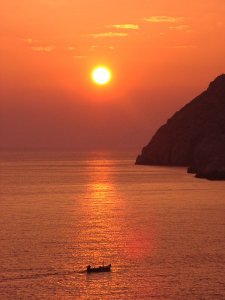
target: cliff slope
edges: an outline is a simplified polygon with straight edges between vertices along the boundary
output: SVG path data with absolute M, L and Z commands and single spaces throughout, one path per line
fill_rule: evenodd
M 209 84 L 208 89 L 198 96 L 176 113 L 168 120 L 166 124 L 159 128 L 148 145 L 144 147 L 141 154 L 137 157 L 136 164 L 151 165 L 189 166 L 189 172 L 194 172 L 199 177 L 203 177 L 211 179 L 225 179 L 225 74 L 222 74 Z

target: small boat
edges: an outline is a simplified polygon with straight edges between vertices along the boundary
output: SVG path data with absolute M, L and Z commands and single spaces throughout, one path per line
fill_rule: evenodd
M 89 265 L 88 265 L 86 270 L 88 274 L 89 273 L 103 272 L 107 272 L 111 271 L 111 264 L 104 266 L 104 263 L 103 266 L 96 267 L 92 267 Z

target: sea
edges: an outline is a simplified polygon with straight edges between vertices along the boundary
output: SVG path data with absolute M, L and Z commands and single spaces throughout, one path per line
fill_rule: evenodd
M 92 151 L 86 152 L 70 150 L 17 150 L 11 151 L 1 150 L 0 158 L 0 299 L 107 299 L 189 299 L 199 299 L 204 300 L 225 299 L 225 181 L 211 181 L 195 178 L 193 174 L 187 174 L 186 169 L 182 167 L 135 166 L 135 159 L 138 153 L 134 151 Z M 95 266 L 112 264 L 112 272 L 86 274 L 86 265 Z

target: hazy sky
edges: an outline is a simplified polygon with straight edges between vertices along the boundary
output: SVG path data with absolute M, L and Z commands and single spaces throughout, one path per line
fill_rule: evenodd
M 109 148 L 120 149 L 132 147 L 139 149 L 148 142 L 154 132 L 172 114 L 204 90 L 217 75 L 225 72 L 225 0 L 117 0 L 111 1 L 95 0 L 0 0 L 1 56 L 0 127 L 0 147 L 72 147 L 84 149 L 105 149 Z M 92 68 L 100 64 L 106 64 L 112 71 L 112 82 L 102 88 L 92 83 L 90 75 Z

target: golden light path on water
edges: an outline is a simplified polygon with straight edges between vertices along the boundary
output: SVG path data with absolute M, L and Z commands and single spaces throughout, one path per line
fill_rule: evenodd
M 104 256 L 107 256 L 110 247 L 113 248 L 116 242 L 118 248 L 118 240 L 119 242 L 119 247 L 116 251 L 117 258 L 121 257 L 129 257 L 133 259 L 138 258 L 144 258 L 145 255 L 150 255 L 153 250 L 153 246 L 154 242 L 153 237 L 153 233 L 142 226 L 136 227 L 136 225 L 131 222 L 127 223 L 127 217 L 129 202 L 124 201 L 125 196 L 120 191 L 111 171 L 110 161 L 104 160 L 93 161 L 94 168 L 89 172 L 90 176 L 89 181 L 87 186 L 85 210 L 87 215 L 87 226 L 88 230 L 85 232 L 85 236 L 95 240 L 98 245 L 102 245 L 101 249 L 96 249 L 90 253 L 92 260 L 91 262 L 101 262 L 105 260 Z M 128 229 L 124 234 L 124 228 Z M 106 263 L 111 263 L 111 261 L 106 261 Z

